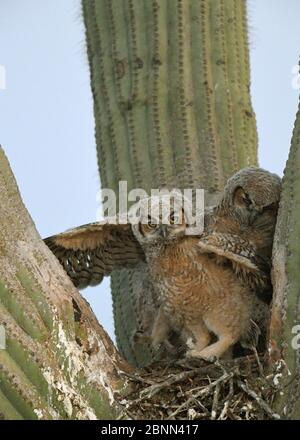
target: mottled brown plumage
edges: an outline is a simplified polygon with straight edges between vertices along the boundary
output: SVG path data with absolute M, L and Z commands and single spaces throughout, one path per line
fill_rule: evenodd
M 104 221 L 78 227 L 60 234 L 45 239 L 45 242 L 58 259 L 71 279 L 75 286 L 81 289 L 90 286 L 98 285 L 106 275 L 110 275 L 112 271 L 117 269 L 133 267 L 144 261 L 145 257 L 143 250 L 134 236 L 130 224 L 114 224 Z
M 255 249 L 256 254 L 261 258 L 269 262 L 271 257 L 273 240 L 276 223 L 277 213 L 281 190 L 281 180 L 278 176 L 260 168 L 254 167 L 249 167 L 241 170 L 229 179 L 225 187 L 223 196 L 219 204 L 213 211 L 210 224 L 207 229 L 207 232 L 217 232 L 223 234 L 231 234 L 239 236 L 240 238 L 249 242 Z
M 273 240 L 281 191 L 281 179 L 276 175 L 258 167 L 250 167 L 241 170 L 229 179 L 225 187 L 223 196 L 218 206 L 213 209 L 210 218 L 210 223 L 206 229 L 207 239 L 203 236 L 201 242 L 205 242 L 206 250 L 210 250 L 219 264 L 227 264 L 228 260 L 224 260 L 220 254 L 225 250 L 240 256 L 246 254 L 250 261 L 254 261 L 260 271 L 255 273 L 239 265 L 231 264 L 237 276 L 243 283 L 251 288 L 256 295 L 252 318 L 259 326 L 263 335 L 267 333 L 269 314 L 269 308 L 265 305 L 270 303 L 272 294 L 271 275 L 270 277 Z
M 81 288 L 99 283 L 105 275 L 109 275 L 113 270 L 142 264 L 146 266 L 156 293 L 155 301 L 159 308 L 152 331 L 152 341 L 154 346 L 167 342 L 172 330 L 181 335 L 182 341 L 190 346 L 189 355 L 204 357 L 221 356 L 238 340 L 246 341 L 253 328 L 253 319 L 263 328 L 267 318 L 267 306 L 254 294 L 270 290 L 270 257 L 280 191 L 280 178 L 259 168 L 249 168 L 240 171 L 229 180 L 225 188 L 223 197 L 219 205 L 206 213 L 207 224 L 201 237 L 186 235 L 186 224 L 185 219 L 178 223 L 164 225 L 160 216 L 154 223 L 147 220 L 149 199 L 140 202 L 140 223 L 131 225 L 100 223 L 87 225 L 47 239 L 46 243 L 58 258 L 76 286 Z M 160 197 L 150 203 L 163 204 Z
M 219 265 L 206 254 L 202 254 L 199 250 L 199 239 L 186 236 L 176 241 L 162 244 L 158 252 L 147 251 L 146 256 L 152 277 L 159 291 L 161 302 L 159 313 L 152 332 L 153 345 L 157 346 L 166 340 L 171 330 L 181 334 L 183 339 L 190 342 L 189 356 L 197 356 L 205 358 L 220 357 L 235 343 L 242 338 L 246 338 L 251 325 L 251 315 L 254 297 L 252 291 L 237 279 L 233 271 L 228 267 Z M 218 340 L 210 346 L 212 335 L 217 336 Z M 249 270 L 256 271 L 257 267 L 252 266 Z

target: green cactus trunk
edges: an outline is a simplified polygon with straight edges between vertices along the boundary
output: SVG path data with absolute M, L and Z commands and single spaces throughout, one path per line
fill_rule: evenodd
M 222 190 L 226 179 L 242 167 L 257 164 L 257 139 L 256 124 L 250 98 L 249 57 L 247 35 L 246 2 L 242 0 L 125 0 L 82 0 L 94 104 L 98 158 L 102 187 L 118 190 L 119 180 L 127 180 L 129 190 L 136 187 L 142 188 L 149 192 L 151 188 L 205 188 L 209 204 L 211 195 Z M 112 276 L 112 290 L 117 343 L 121 352 L 131 363 L 139 365 L 147 363 L 153 357 L 148 346 L 134 342 L 134 336 L 145 310 L 150 307 L 140 298 L 153 296 L 146 273 L 123 271 Z
M 300 419 L 300 298 L 300 181 L 300 104 L 294 128 L 290 152 L 284 173 L 282 195 L 274 241 L 273 258 L 273 276 L 274 294 L 272 316 L 270 332 L 270 339 L 272 351 L 272 360 L 275 362 L 282 358 L 284 359 L 290 372 L 283 385 L 283 393 L 278 395 L 273 409 L 287 418 Z
M 3 150 L 0 147 L 0 192 L 1 196 L 0 213 L 0 384 L 0 419 L 101 419 L 114 417 L 114 393 L 122 383 L 118 374 L 119 370 L 129 367 L 121 359 L 85 301 L 74 287 L 54 257 L 40 238 L 22 202 Z

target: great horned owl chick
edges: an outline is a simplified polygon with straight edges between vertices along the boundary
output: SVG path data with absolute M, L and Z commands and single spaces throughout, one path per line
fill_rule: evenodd
M 223 196 L 220 202 L 207 216 L 209 220 L 206 229 L 201 241 L 201 248 L 206 251 L 218 256 L 218 260 L 221 265 L 224 260 L 223 256 L 228 251 L 241 255 L 247 248 L 255 256 L 256 264 L 262 269 L 258 274 L 248 272 L 239 266 L 233 267 L 240 278 L 247 284 L 252 286 L 253 290 L 267 294 L 271 287 L 270 280 L 271 258 L 273 241 L 281 190 L 281 179 L 276 175 L 258 167 L 249 167 L 241 170 L 229 179 L 225 187 Z
M 250 328 L 254 295 L 250 288 L 239 280 L 230 265 L 219 265 L 211 256 L 211 249 L 208 253 L 201 248 L 201 237 L 186 235 L 187 225 L 185 212 L 176 210 L 170 211 L 168 225 L 164 222 L 161 213 L 162 197 L 143 199 L 139 205 L 139 220 L 136 224 L 118 225 L 106 223 L 98 223 L 81 227 L 47 239 L 46 242 L 60 261 L 75 284 L 80 287 L 99 283 L 104 275 L 108 275 L 115 269 L 126 267 L 135 267 L 143 261 L 147 264 L 152 283 L 158 294 L 161 303 L 152 332 L 153 345 L 157 345 L 167 340 L 169 333 L 173 330 L 182 334 L 185 341 L 191 338 L 195 341 L 193 348 L 189 351 L 189 355 L 207 358 L 220 356 L 237 341 L 246 335 Z M 250 253 L 241 255 L 227 249 L 227 253 L 222 257 L 249 272 L 260 272 L 255 262 L 255 255 Z M 210 345 L 212 333 L 218 340 Z M 149 202 L 153 208 L 149 219 Z
M 194 341 L 194 345 L 187 355 L 205 358 L 219 357 L 236 342 L 241 338 L 245 338 L 251 327 L 251 319 L 254 297 L 253 292 L 238 279 L 230 267 L 218 264 L 206 253 L 201 248 L 201 238 L 186 235 L 187 222 L 182 211 L 180 221 L 173 222 L 175 213 L 171 213 L 170 224 L 162 224 L 162 217 L 158 216 L 147 223 L 147 218 L 142 217 L 148 215 L 148 203 L 153 203 L 153 199 L 141 201 L 141 223 L 132 226 L 133 232 L 144 251 L 151 276 L 155 286 L 159 293 L 161 304 L 154 326 L 152 334 L 153 345 L 158 345 L 166 340 L 171 329 L 182 333 L 187 341 L 191 337 Z M 227 253 L 224 257 L 239 266 L 244 267 L 250 272 L 255 272 L 259 271 L 255 263 L 255 255 L 250 252 L 239 255 L 232 250 L 227 249 Z M 218 338 L 217 342 L 210 344 L 212 333 Z M 158 205 L 163 201 L 157 200 Z
M 225 187 L 223 196 L 218 206 L 212 210 L 209 216 L 210 221 L 206 229 L 206 234 L 202 238 L 200 245 L 204 252 L 211 252 L 211 254 L 219 264 L 228 264 L 228 260 L 222 257 L 229 252 L 240 255 L 251 253 L 256 265 L 261 269 L 257 272 L 249 271 L 245 266 L 237 265 L 231 259 L 231 264 L 237 276 L 256 293 L 254 310 L 252 318 L 257 322 L 264 335 L 268 325 L 269 310 L 265 303 L 270 303 L 272 290 L 270 275 L 272 247 L 281 190 L 281 179 L 276 175 L 258 167 L 250 167 L 241 170 L 229 179 Z
M 159 216 L 154 223 L 145 218 L 136 225 L 113 224 L 102 222 L 86 225 L 46 239 L 47 244 L 57 257 L 76 286 L 80 288 L 100 283 L 104 275 L 110 275 L 113 270 L 123 268 L 133 268 L 146 264 L 161 303 L 152 334 L 153 341 L 157 344 L 167 338 L 169 331 L 173 329 L 182 333 L 186 341 L 191 336 L 195 341 L 194 349 L 189 354 L 205 357 L 219 356 L 238 340 L 244 337 L 251 326 L 251 318 L 256 315 L 256 298 L 253 292 L 255 287 L 268 284 L 268 270 L 265 265 L 270 254 L 280 190 L 280 178 L 260 169 L 250 168 L 241 171 L 231 178 L 226 186 L 222 202 L 206 217 L 211 219 L 202 237 L 186 235 L 186 224 L 185 220 L 178 224 L 172 220 L 169 225 L 162 224 Z M 219 338 L 216 343 L 209 345 L 212 332 Z
M 272 246 L 281 191 L 281 180 L 277 175 L 258 167 L 249 167 L 241 170 L 231 177 L 228 181 L 225 187 L 223 196 L 218 206 L 214 209 L 210 224 L 207 230 L 215 232 L 237 235 L 242 239 L 247 240 L 255 247 L 261 257 L 271 258 Z

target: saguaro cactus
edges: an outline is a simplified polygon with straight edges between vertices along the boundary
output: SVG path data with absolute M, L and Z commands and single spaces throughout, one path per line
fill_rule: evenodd
M 273 273 L 274 295 L 272 317 L 270 333 L 270 341 L 274 363 L 283 357 L 291 374 L 286 376 L 283 391 L 275 401 L 274 408 L 285 417 L 300 419 L 300 413 L 300 307 L 300 224 L 299 219 L 300 205 L 300 105 L 299 107 L 294 128 L 290 152 L 284 174 L 282 196 L 274 242 L 273 259 Z
M 207 197 L 222 189 L 226 179 L 240 168 L 257 163 L 257 142 L 256 123 L 250 100 L 249 58 L 247 36 L 246 2 L 241 0 L 129 0 L 122 2 L 116 0 L 82 0 L 93 94 L 98 158 L 102 186 L 118 190 L 118 181 L 127 180 L 128 188 L 141 187 L 147 191 L 153 188 L 167 187 L 188 188 L 203 188 L 207 190 Z M 112 276 L 112 288 L 116 336 L 119 349 L 129 361 L 135 364 L 143 364 L 152 357 L 146 346 L 133 342 L 132 338 L 146 309 L 152 307 L 140 298 L 152 296 L 146 273 L 123 271 Z
M 79 419 L 114 418 L 114 393 L 121 385 L 119 371 L 128 367 L 118 354 L 109 338 L 101 327 L 87 304 L 69 280 L 54 257 L 40 238 L 22 202 L 14 179 L 3 151 L 0 146 L 0 298 L 0 325 L 4 330 L 5 340 L 0 348 L 0 419 Z

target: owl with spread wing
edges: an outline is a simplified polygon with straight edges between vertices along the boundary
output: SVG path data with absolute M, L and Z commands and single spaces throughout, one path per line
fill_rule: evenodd
M 144 199 L 140 203 L 139 210 L 140 216 L 139 221 L 133 224 L 112 224 L 108 222 L 96 223 L 80 227 L 46 239 L 46 243 L 56 256 L 75 285 L 79 288 L 100 283 L 103 277 L 118 269 L 125 268 L 134 268 L 142 264 L 146 265 L 159 301 L 159 307 L 152 330 L 151 337 L 153 346 L 158 346 L 166 341 L 170 332 L 174 331 L 181 335 L 182 339 L 189 342 L 188 355 L 207 359 L 221 356 L 238 341 L 247 339 L 253 328 L 253 318 L 259 308 L 261 313 L 265 314 L 265 306 L 256 296 L 253 290 L 265 290 L 269 283 L 268 253 L 271 245 L 272 228 L 276 220 L 275 212 L 279 197 L 277 189 L 279 182 L 269 173 L 257 168 L 249 168 L 235 175 L 228 183 L 225 189 L 223 198 L 218 206 L 206 215 L 207 219 L 205 229 L 201 236 L 186 235 L 188 224 L 184 210 L 170 210 L 168 222 L 162 221 L 161 197 Z M 268 184 L 275 185 L 268 191 L 258 183 L 256 193 L 246 178 L 249 174 L 255 179 L 262 173 Z M 156 205 L 156 217 L 149 216 L 149 204 Z M 264 205 L 258 196 L 263 191 L 267 200 Z

